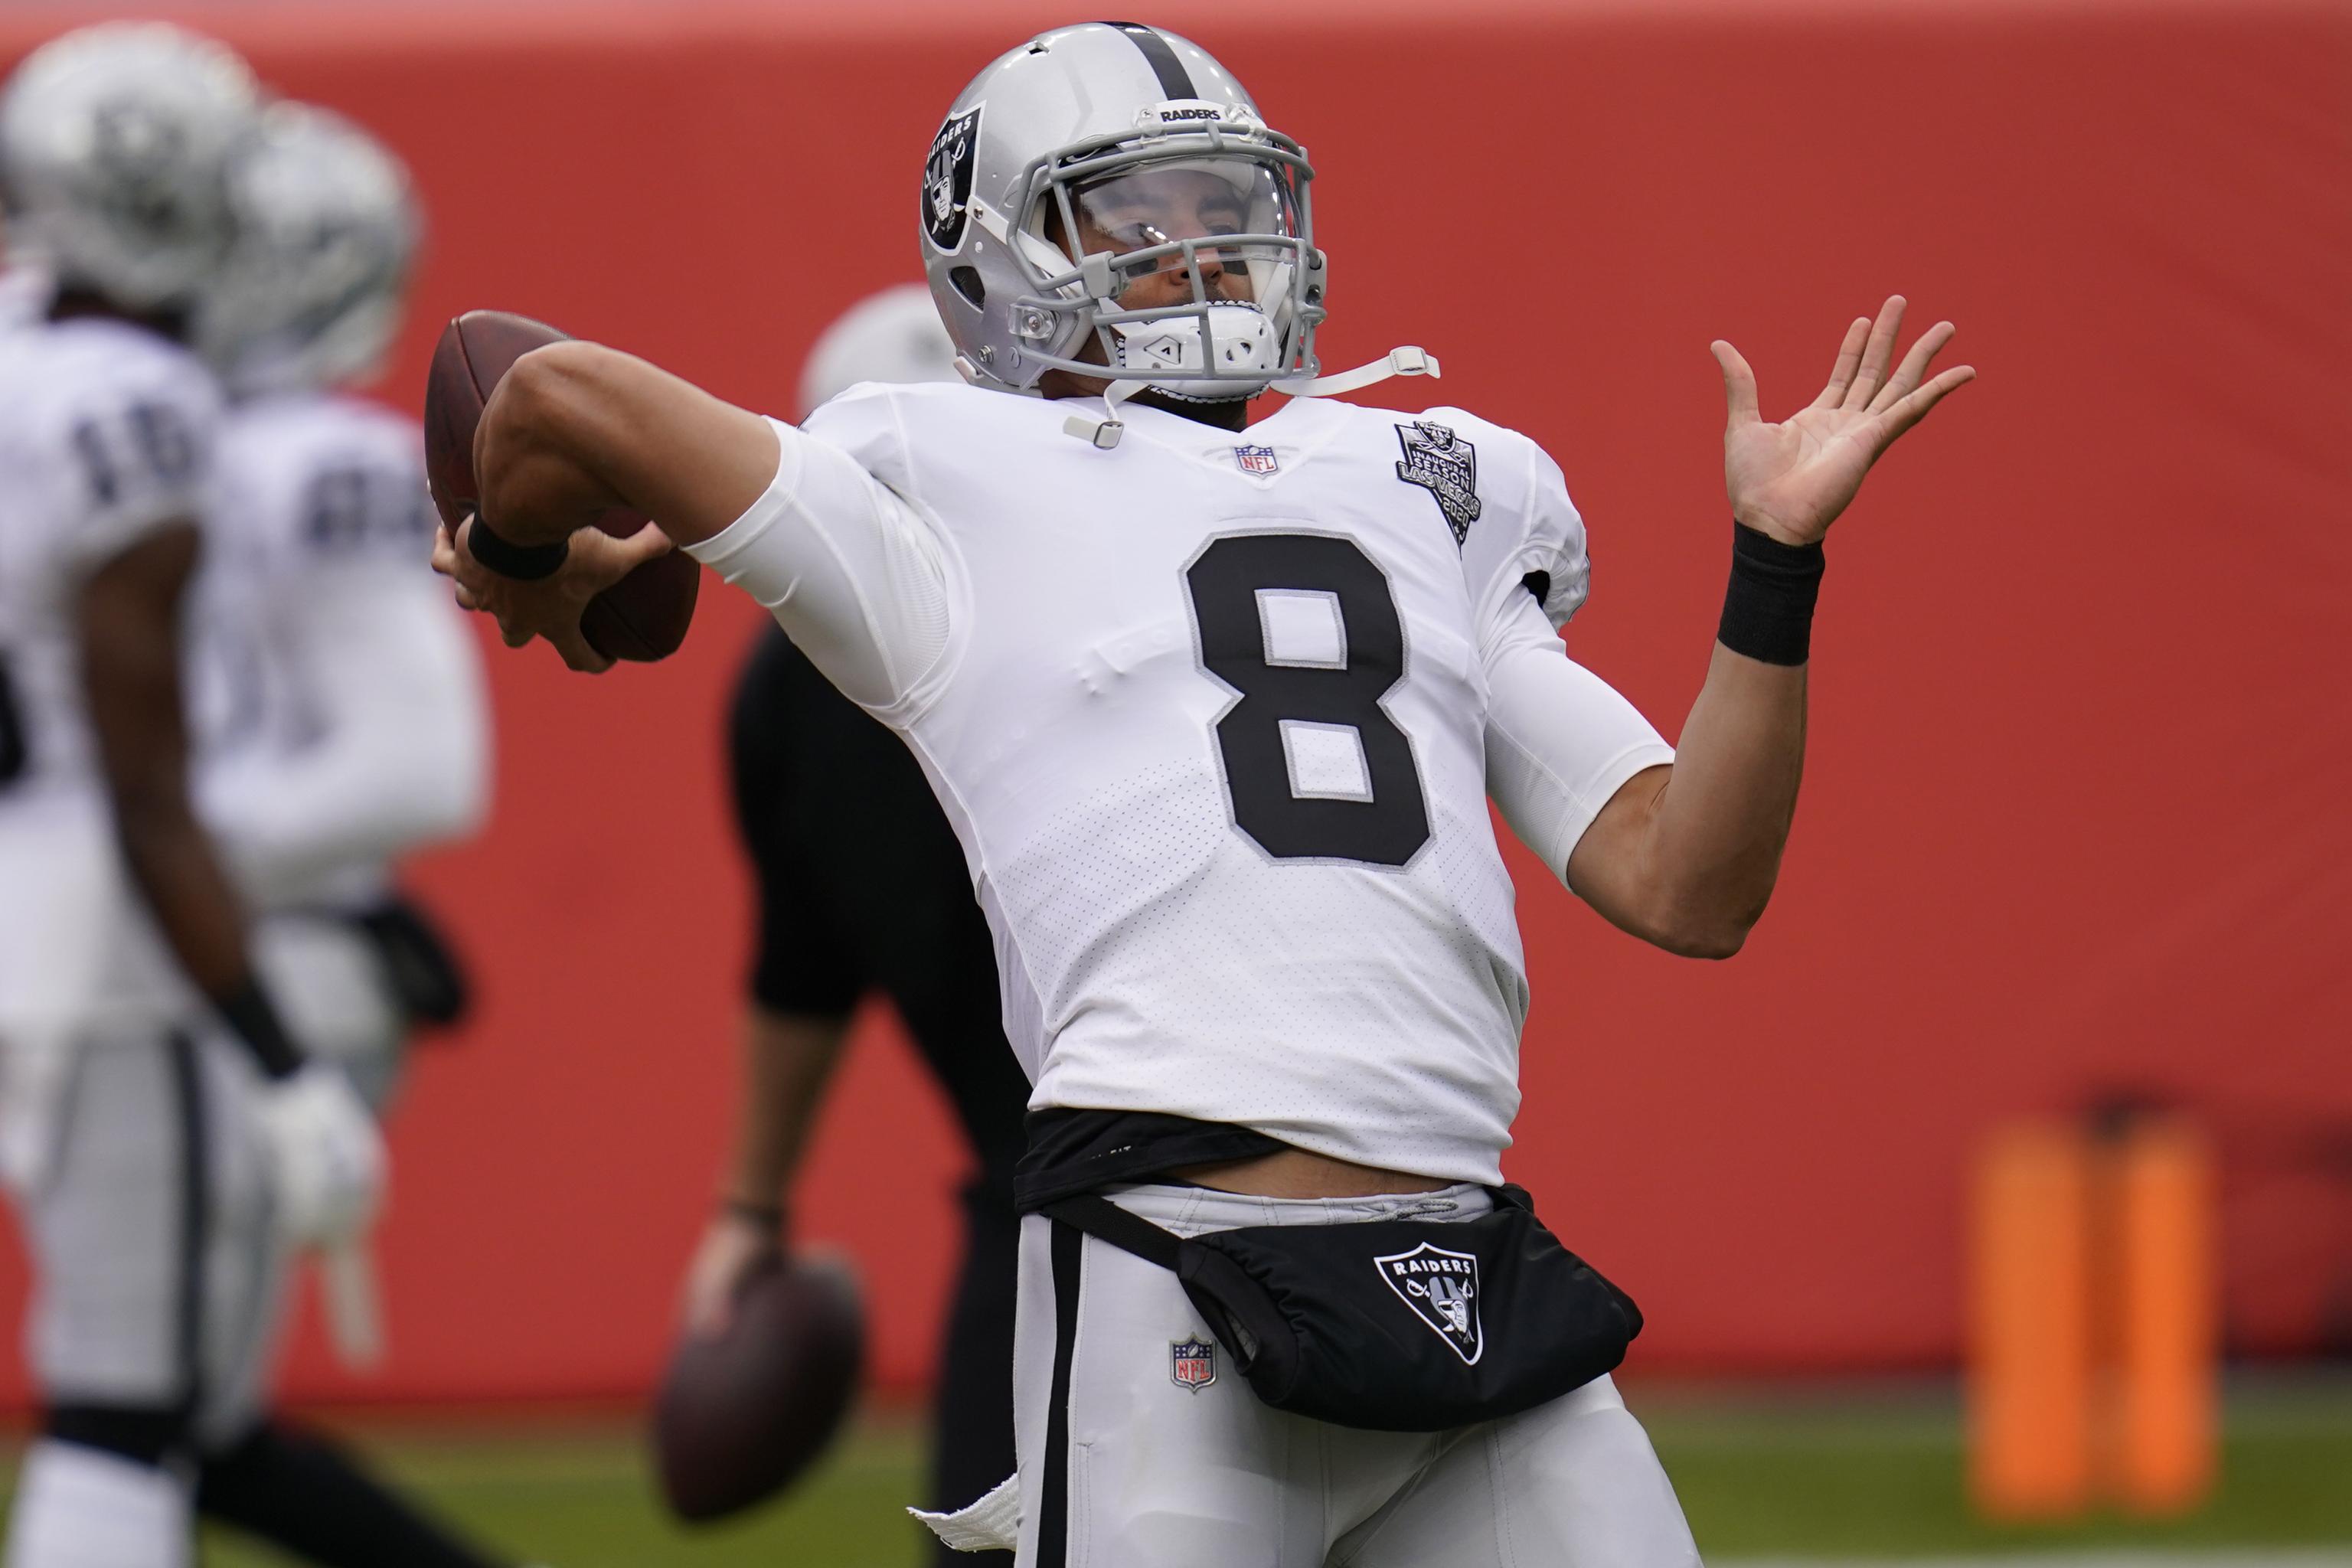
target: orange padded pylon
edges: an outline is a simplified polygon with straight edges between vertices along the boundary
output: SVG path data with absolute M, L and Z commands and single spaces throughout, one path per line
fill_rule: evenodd
M 1995 1134 L 1981 1154 L 1972 1194 L 1969 1392 L 1971 1492 L 1980 1510 L 1996 1519 L 2047 1519 L 2079 1512 L 2088 1504 L 2091 1488 L 2092 1374 L 2088 1236 L 2092 1159 L 2085 1136 L 2070 1124 L 2039 1121 L 2016 1124 Z
M 2210 1149 L 2193 1128 L 2176 1119 L 2152 1117 L 2127 1131 L 2113 1152 L 2114 1233 L 2116 1246 L 2116 1405 L 2107 1483 L 2117 1501 L 2136 1513 L 2171 1514 L 2192 1509 L 2208 1495 L 2214 1479 L 2217 1435 L 2214 1183 Z

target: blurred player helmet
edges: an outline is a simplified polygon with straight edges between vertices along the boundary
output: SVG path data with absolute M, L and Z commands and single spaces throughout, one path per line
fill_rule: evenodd
M 1324 315 L 1325 258 L 1313 246 L 1307 187 L 1313 172 L 1299 144 L 1266 126 L 1243 86 L 1204 49 L 1184 38 L 1139 24 L 1094 22 L 1047 31 L 993 61 L 959 95 L 933 142 L 921 184 L 919 228 L 929 288 L 971 379 L 979 384 L 1030 392 L 1049 369 L 1123 380 L 1199 399 L 1244 398 L 1282 381 L 1315 375 L 1314 332 Z M 1189 279 L 1191 297 L 1146 306 L 1127 299 L 1137 281 L 1166 271 Z M 1090 338 L 1100 343 L 1101 361 L 1079 359 Z
M 403 164 L 373 137 L 337 114 L 309 105 L 280 101 L 264 112 L 257 132 L 230 162 L 226 195 L 236 237 L 220 286 L 207 300 L 199 342 L 234 392 L 249 394 L 322 387 L 366 378 L 377 370 L 398 328 L 402 292 L 418 244 L 422 222 Z
M 245 62 L 223 45 L 166 24 L 107 23 L 70 32 L 33 51 L 9 78 L 0 102 L 0 196 L 16 253 L 45 268 L 61 287 L 88 289 L 131 310 L 163 310 L 192 304 L 215 275 L 230 237 L 223 185 L 226 162 L 254 124 L 259 95 Z
M 902 384 L 956 381 L 956 347 L 948 336 L 928 288 L 908 282 L 882 289 L 854 305 L 825 330 L 809 353 L 800 386 L 800 410 L 803 416 L 853 385 L 866 382 Z

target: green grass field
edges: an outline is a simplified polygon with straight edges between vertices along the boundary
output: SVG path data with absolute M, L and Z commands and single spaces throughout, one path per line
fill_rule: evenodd
M 1961 1496 L 1959 1418 L 1948 1390 L 1852 1391 L 1773 1397 L 1635 1388 L 1629 1399 L 1649 1426 L 1709 1557 L 1892 1557 L 2122 1547 L 2194 1550 L 2240 1546 L 2352 1547 L 2352 1384 L 2332 1384 L 2234 1388 L 2230 1401 L 2222 1488 L 2208 1508 L 2186 1520 L 2158 1524 L 2107 1517 L 2058 1529 L 1996 1529 L 1972 1519 Z M 392 1474 L 500 1547 L 554 1568 L 726 1568 L 800 1563 L 832 1568 L 911 1568 L 921 1539 L 899 1510 L 917 1495 L 921 1432 L 906 1420 L 871 1419 L 795 1494 L 747 1521 L 687 1533 L 667 1523 L 649 1491 L 635 1432 L 608 1417 L 566 1424 L 436 1430 L 416 1423 L 342 1423 L 345 1432 Z M 211 1568 L 276 1568 L 285 1560 L 221 1537 L 206 1557 Z

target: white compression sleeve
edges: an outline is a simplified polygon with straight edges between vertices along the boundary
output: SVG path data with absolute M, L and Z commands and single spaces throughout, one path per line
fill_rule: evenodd
M 202 781 L 203 808 L 247 893 L 266 906 L 300 898 L 316 879 L 350 866 L 376 864 L 432 841 L 461 836 L 478 825 L 488 801 L 489 740 L 478 658 L 469 632 L 442 595 L 436 580 L 382 562 L 356 561 L 306 574 L 271 608 L 283 621 L 287 657 L 303 679 L 304 700 L 320 729 L 315 740 L 296 749 L 249 747 L 229 757 Z
M 1492 640 L 1486 658 L 1490 700 L 1486 736 L 1488 793 L 1515 833 L 1564 882 L 1569 856 L 1594 818 L 1622 784 L 1644 768 L 1674 762 L 1674 752 L 1635 707 L 1605 682 L 1568 658 L 1564 646 L 1531 594 L 1521 594 L 1504 632 Z
M 949 636 L 949 598 L 940 543 L 927 521 L 843 450 L 781 421 L 770 420 L 780 443 L 779 468 L 769 488 L 734 523 L 688 552 L 765 606 L 801 649 L 843 693 L 869 710 L 886 710 L 906 699 L 945 653 Z

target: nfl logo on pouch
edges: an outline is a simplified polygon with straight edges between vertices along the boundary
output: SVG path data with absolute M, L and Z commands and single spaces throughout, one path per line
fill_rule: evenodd
M 1171 1376 L 1176 1384 L 1196 1393 L 1214 1383 L 1216 1377 L 1215 1343 L 1203 1339 L 1171 1342 Z

